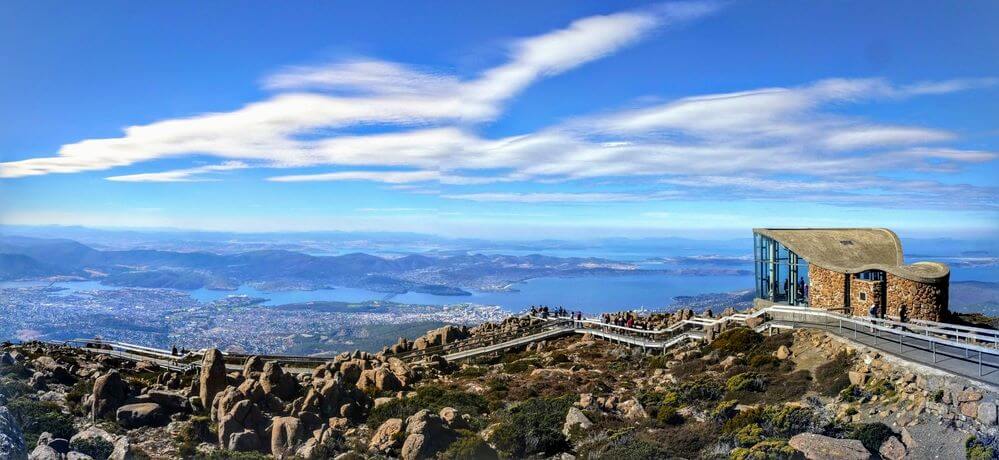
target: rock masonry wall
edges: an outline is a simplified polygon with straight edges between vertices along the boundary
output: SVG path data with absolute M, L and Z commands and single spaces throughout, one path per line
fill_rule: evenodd
M 948 296 L 949 276 L 942 279 L 935 284 L 929 284 L 905 279 L 889 273 L 887 277 L 887 315 L 893 317 L 904 316 L 911 319 L 920 319 L 934 321 L 944 321 L 948 314 Z M 900 316 L 903 310 L 905 314 Z
M 842 311 L 846 303 L 845 301 L 846 283 L 848 282 L 847 275 L 822 268 L 814 264 L 809 266 L 809 305 L 814 308 Z
M 849 309 L 852 314 L 858 316 L 867 316 L 873 304 L 885 309 L 883 315 L 895 318 L 903 316 L 907 319 L 919 319 L 933 321 L 945 321 L 948 315 L 948 296 L 949 276 L 934 283 L 924 283 L 906 279 L 887 272 L 886 281 L 873 281 L 857 279 L 855 274 L 845 274 L 826 269 L 813 264 L 809 268 L 809 304 L 814 308 L 838 311 L 846 311 L 849 299 Z

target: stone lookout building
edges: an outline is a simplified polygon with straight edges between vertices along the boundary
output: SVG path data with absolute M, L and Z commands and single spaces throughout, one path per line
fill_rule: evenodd
M 804 305 L 863 316 L 873 313 L 880 317 L 944 321 L 948 314 L 949 268 L 945 264 L 933 262 L 904 263 L 901 242 L 892 230 L 878 228 L 804 229 L 754 228 L 755 270 L 757 304 Z

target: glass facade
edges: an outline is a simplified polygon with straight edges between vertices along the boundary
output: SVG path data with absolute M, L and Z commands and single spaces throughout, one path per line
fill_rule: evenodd
M 806 261 L 774 239 L 754 232 L 754 257 L 756 296 L 770 301 L 792 305 L 808 305 L 808 265 Z

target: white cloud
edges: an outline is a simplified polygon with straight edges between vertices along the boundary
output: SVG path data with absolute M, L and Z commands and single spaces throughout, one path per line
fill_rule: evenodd
M 319 174 L 278 176 L 266 179 L 275 182 L 307 182 L 330 181 L 374 181 L 395 184 L 435 181 L 441 176 L 435 171 L 345 171 Z
M 566 28 L 513 42 L 510 62 L 485 72 L 479 79 L 462 82 L 455 77 L 418 71 L 401 64 L 370 60 L 356 60 L 319 67 L 289 68 L 264 80 L 265 86 L 274 89 L 322 88 L 348 94 L 329 94 L 310 92 L 292 92 L 279 94 L 267 100 L 250 104 L 231 112 L 212 113 L 126 128 L 123 138 L 91 139 L 62 146 L 57 156 L 0 163 L 0 179 L 46 174 L 102 170 L 155 159 L 200 154 L 229 159 L 254 160 L 276 166 L 298 166 L 316 164 L 342 164 L 338 158 L 329 158 L 330 150 L 315 158 L 313 150 L 326 148 L 324 140 L 306 141 L 300 138 L 318 131 L 365 125 L 409 126 L 487 120 L 497 115 L 502 103 L 539 78 L 558 74 L 611 53 L 633 42 L 665 20 L 693 19 L 714 10 L 714 6 L 705 5 L 630 12 L 579 19 Z M 335 144 L 340 138 L 330 134 L 325 140 Z M 364 155 L 355 151 L 348 155 Z
M 940 130 L 894 126 L 863 126 L 855 128 L 846 128 L 835 131 L 823 140 L 823 144 L 833 150 L 845 150 L 898 145 L 932 143 L 953 139 L 955 136 L 951 133 Z
M 669 3 L 658 7 L 578 19 L 562 29 L 509 42 L 506 62 L 469 79 L 407 64 L 359 58 L 324 65 L 287 67 L 263 79 L 263 86 L 277 94 L 229 112 L 209 113 L 126 128 L 122 138 L 84 140 L 62 146 L 57 156 L 0 163 L 0 178 L 101 170 L 148 161 L 204 155 L 246 167 L 327 167 L 335 171 L 269 176 L 271 182 L 374 181 L 411 193 L 441 194 L 441 186 L 482 185 L 499 182 L 530 181 L 551 184 L 582 179 L 639 180 L 670 187 L 718 186 L 721 190 L 793 189 L 813 193 L 796 199 L 836 200 L 857 198 L 846 190 L 841 178 L 848 174 L 860 181 L 881 181 L 904 202 L 941 203 L 942 187 L 876 177 L 883 172 L 947 172 L 996 159 L 996 152 L 963 149 L 942 143 L 958 139 L 957 133 L 930 127 L 897 125 L 845 114 L 849 104 L 891 103 L 906 98 L 950 93 L 996 86 L 997 78 L 960 79 L 899 84 L 880 79 L 827 79 L 792 87 L 771 87 L 697 96 L 583 117 L 528 133 L 496 139 L 481 136 L 477 125 L 496 118 L 509 100 L 540 79 L 563 73 L 623 49 L 662 27 L 697 19 L 718 9 L 717 3 Z M 679 196 L 673 189 L 644 192 L 566 193 L 443 193 L 445 198 L 480 201 L 541 202 L 634 201 Z M 198 167 L 110 177 L 112 181 L 175 182 L 210 180 L 219 169 Z M 785 180 L 787 174 L 812 176 L 813 181 Z
M 676 194 L 669 192 L 657 192 L 645 194 L 639 193 L 589 193 L 585 192 L 573 193 L 540 193 L 481 193 L 459 194 L 443 194 L 443 198 L 481 202 L 506 202 L 529 203 L 587 203 L 610 202 L 645 201 L 666 199 Z
M 107 177 L 106 179 L 110 181 L 125 182 L 192 182 L 216 180 L 210 177 L 205 177 L 210 173 L 248 168 L 250 166 L 245 163 L 237 161 L 230 161 L 222 164 L 168 171 L 153 173 L 145 173 Z

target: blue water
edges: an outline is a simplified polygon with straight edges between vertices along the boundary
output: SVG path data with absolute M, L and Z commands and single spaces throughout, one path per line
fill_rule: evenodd
M 642 308 L 660 308 L 670 305 L 674 296 L 733 291 L 752 288 L 752 276 L 703 276 L 644 275 L 598 276 L 571 278 L 540 278 L 513 285 L 511 292 L 473 292 L 471 296 L 445 296 L 421 293 L 390 294 L 355 288 L 324 289 L 311 291 L 261 291 L 246 285 L 235 291 L 217 291 L 202 289 L 189 292 L 192 297 L 203 302 L 211 302 L 234 294 L 269 299 L 262 305 L 276 305 L 314 301 L 332 301 L 355 302 L 371 300 L 385 300 L 402 303 L 436 305 L 467 303 L 501 306 L 510 311 L 519 311 L 534 305 L 561 306 L 590 313 Z
M 567 278 L 540 278 L 513 285 L 514 292 L 475 292 L 470 296 L 443 296 L 413 292 L 397 295 L 354 288 L 342 288 L 307 291 L 261 291 L 245 285 L 234 291 L 217 291 L 202 289 L 187 292 L 193 298 L 202 302 L 211 302 L 232 295 L 241 295 L 268 299 L 263 305 L 276 305 L 314 301 L 333 301 L 356 302 L 372 300 L 388 300 L 401 303 L 439 305 L 462 303 L 498 305 L 510 311 L 520 311 L 533 305 L 563 306 L 568 309 L 594 313 L 644 308 L 655 309 L 669 306 L 675 296 L 725 292 L 753 288 L 752 276 L 686 276 L 655 274 L 620 276 L 598 276 Z M 112 286 L 105 286 L 96 281 L 61 282 L 16 281 L 0 283 L 0 288 L 49 286 L 65 288 L 61 293 L 67 294 L 79 291 L 120 289 Z M 999 281 L 999 268 L 995 267 L 953 268 L 951 281 Z
M 439 305 L 462 303 L 498 305 L 510 311 L 520 311 L 533 305 L 562 306 L 569 309 L 593 313 L 643 308 L 661 308 L 670 305 L 674 296 L 749 289 L 753 285 L 751 276 L 714 276 L 704 277 L 642 274 L 623 276 L 598 276 L 571 278 L 540 278 L 513 285 L 514 292 L 475 292 L 469 296 L 444 296 L 411 292 L 397 295 L 354 288 L 342 288 L 307 291 L 262 291 L 245 285 L 234 291 L 220 291 L 201 289 L 186 292 L 194 299 L 207 303 L 234 295 L 241 295 L 269 299 L 262 305 L 276 305 L 314 301 L 333 301 L 356 302 L 371 300 L 388 300 L 401 303 Z M 102 285 L 95 281 L 51 282 L 52 287 L 64 288 L 56 295 L 91 290 L 112 290 L 121 288 Z M 26 281 L 22 282 L 0 282 L 0 288 L 49 286 L 48 282 Z

